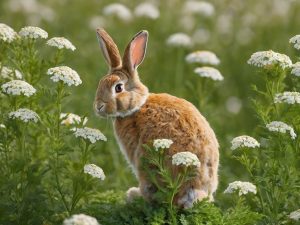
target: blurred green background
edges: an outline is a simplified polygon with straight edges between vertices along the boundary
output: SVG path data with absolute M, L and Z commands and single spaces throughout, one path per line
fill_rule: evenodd
M 149 88 L 151 92 L 166 92 L 176 96 L 184 98 L 194 103 L 205 116 L 215 131 L 221 146 L 220 150 L 221 156 L 219 193 L 223 192 L 227 183 L 237 179 L 242 180 L 247 178 L 245 171 L 241 166 L 230 158 L 230 142 L 233 137 L 244 134 L 251 135 L 256 123 L 256 119 L 251 108 L 251 83 L 259 84 L 260 80 L 254 69 L 247 65 L 247 61 L 253 52 L 271 49 L 275 51 L 288 54 L 295 63 L 297 53 L 288 42 L 291 37 L 300 33 L 300 0 L 221 0 L 207 1 L 213 7 L 197 13 L 187 11 L 187 4 L 198 1 L 170 0 L 147 0 L 159 9 L 160 15 L 155 19 L 137 16 L 134 12 L 136 7 L 144 1 L 128 0 L 118 1 L 100 0 L 89 0 L 85 1 L 73 0 L 0 0 L 0 22 L 6 24 L 19 31 L 21 27 L 29 25 L 41 27 L 49 33 L 49 38 L 56 36 L 63 36 L 67 38 L 77 47 L 77 51 L 67 53 L 65 64 L 76 70 L 80 75 L 83 82 L 81 86 L 72 89 L 72 95 L 66 103 L 63 111 L 89 116 L 88 126 L 98 128 L 108 137 L 109 142 L 99 144 L 94 160 L 103 168 L 107 176 L 102 186 L 103 189 L 126 190 L 137 182 L 120 152 L 113 136 L 111 121 L 99 118 L 94 114 L 92 104 L 99 79 L 109 70 L 101 54 L 96 37 L 95 31 L 96 27 L 104 27 L 112 36 L 122 52 L 133 35 L 142 29 L 149 30 L 150 36 L 147 53 L 143 64 L 138 68 L 141 79 Z M 185 59 L 186 54 L 197 50 L 209 50 L 215 52 L 221 61 L 218 67 L 224 77 L 224 81 L 213 83 L 213 88 L 209 88 L 206 96 L 199 95 L 198 84 L 201 78 L 194 74 L 193 70 L 197 65 L 186 64 Z M 167 39 L 172 33 L 184 32 L 192 38 L 193 43 L 192 47 L 171 47 L 166 44 Z M 129 11 L 121 18 L 117 15 L 108 15 L 106 6 L 113 3 L 119 3 L 125 5 Z M 199 99 L 208 97 L 208 101 L 203 107 L 199 108 Z

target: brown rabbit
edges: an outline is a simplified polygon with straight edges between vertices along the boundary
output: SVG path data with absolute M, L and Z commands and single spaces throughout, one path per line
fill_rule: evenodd
M 109 73 L 100 80 L 96 94 L 94 105 L 97 114 L 103 117 L 113 117 L 114 132 L 120 148 L 133 170 L 139 181 L 139 188 L 130 188 L 127 193 L 129 199 L 137 195 L 141 195 L 147 199 L 151 199 L 154 188 L 141 168 L 140 163 L 145 152 L 142 145 L 151 141 L 164 138 L 170 139 L 174 142 L 166 153 L 171 156 L 178 152 L 185 151 L 189 151 L 197 155 L 201 164 L 194 179 L 184 184 L 179 193 L 175 197 L 174 204 L 186 208 L 191 207 L 194 202 L 206 198 L 213 200 L 213 193 L 216 191 L 218 183 L 218 174 L 217 176 L 219 161 L 218 142 L 212 129 L 206 120 L 192 104 L 185 100 L 164 93 L 160 94 L 149 93 L 148 89 L 140 80 L 137 72 L 137 68 L 142 62 L 144 58 L 147 45 L 148 35 L 148 31 L 142 31 L 136 34 L 127 46 L 122 60 L 119 51 L 112 39 L 103 29 L 98 29 L 97 34 L 104 57 L 110 68 Z M 176 168 L 172 168 L 175 175 L 179 172 Z

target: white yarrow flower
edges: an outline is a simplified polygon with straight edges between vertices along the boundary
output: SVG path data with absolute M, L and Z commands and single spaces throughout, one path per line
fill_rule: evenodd
M 298 221 L 300 220 L 300 209 L 299 209 L 295 211 L 294 211 L 289 214 L 289 218 L 293 220 Z
M 109 5 L 108 5 L 104 7 L 103 12 L 104 15 L 108 16 L 112 15 L 115 16 L 124 21 L 130 21 L 132 19 L 132 15 L 130 10 L 124 5 L 119 3 L 114 3 Z
M 98 179 L 103 180 L 105 179 L 105 175 L 102 169 L 103 168 L 101 168 L 94 164 L 88 164 L 84 166 L 84 173 L 88 174 L 95 178 L 100 178 Z
M 155 141 L 154 139 L 153 146 L 154 146 L 156 150 L 161 149 L 163 149 L 170 148 L 170 147 L 173 143 L 173 141 L 169 139 L 156 139 Z
M 224 193 L 228 193 L 230 194 L 236 192 L 234 191 L 238 191 L 239 195 L 239 196 L 244 195 L 245 195 L 251 192 L 252 193 L 256 194 L 257 193 L 256 186 L 253 184 L 249 182 L 236 181 L 231 183 L 230 183 L 227 188 L 224 192 Z
M 218 80 L 220 81 L 224 79 L 224 78 L 221 73 L 217 69 L 210 67 L 199 67 L 194 69 L 194 72 L 201 77 L 206 77 L 216 81 Z
M 2 66 L 2 69 L 1 67 L 1 63 L 0 66 L 1 70 L 0 72 L 0 76 L 5 79 L 22 79 L 23 77 L 22 73 L 18 70 L 14 69 L 16 70 L 9 68 L 11 67 Z
M 69 67 L 65 66 L 58 66 L 60 67 L 56 67 L 48 69 L 47 74 L 51 76 L 50 80 L 51 79 L 54 82 L 62 81 L 69 86 L 73 85 L 77 86 L 81 84 L 82 82 L 77 72 Z
M 260 51 L 252 54 L 250 58 L 247 62 L 249 63 L 247 64 L 253 65 L 259 67 L 267 68 L 277 65 L 284 69 L 292 66 L 292 62 L 288 56 L 283 54 L 277 53 L 271 50 L 267 51 Z
M 300 35 L 296 35 L 289 40 L 289 43 L 294 44 L 294 48 L 298 50 L 300 50 Z
M 10 43 L 15 40 L 18 36 L 16 32 L 9 26 L 3 23 L 0 23 L 0 41 L 1 41 L 5 42 Z
M 280 121 L 272 121 L 272 122 L 266 125 L 266 127 L 269 131 L 274 132 L 286 133 L 289 132 L 292 139 L 295 139 L 297 137 L 296 133 L 295 133 L 293 128 L 285 123 Z
M 28 97 L 36 93 L 36 89 L 33 86 L 26 82 L 21 80 L 13 80 L 3 84 L 1 87 L 3 92 L 10 95 L 23 95 Z
M 46 44 L 50 46 L 55 47 L 59 49 L 69 49 L 73 51 L 77 48 L 67 39 L 63 37 L 54 37 L 49 40 L 48 40 Z
M 81 117 L 75 114 L 71 113 L 61 113 L 60 115 L 60 119 L 64 119 L 61 122 L 61 124 L 65 125 L 80 124 L 82 120 Z M 84 126 L 87 122 L 88 120 L 85 116 L 83 123 Z
M 80 137 L 84 139 L 88 140 L 92 143 L 96 143 L 95 142 L 100 140 L 105 141 L 107 141 L 107 139 L 104 135 L 100 130 L 86 127 L 82 128 L 76 128 L 74 132 L 74 134 L 76 137 Z
M 298 62 L 292 65 L 292 67 L 291 74 L 296 76 L 299 77 L 300 77 L 300 62 Z
M 39 117 L 37 113 L 29 109 L 25 108 L 21 108 L 16 111 L 11 112 L 8 114 L 9 118 L 13 119 L 17 119 L 27 123 L 28 122 L 33 122 L 37 123 L 39 119 Z
M 188 63 L 197 63 L 213 65 L 218 65 L 220 62 L 219 58 L 213 52 L 209 51 L 196 51 L 187 55 L 185 59 Z
M 63 221 L 63 225 L 99 225 L 98 221 L 93 217 L 83 214 L 77 214 L 73 215 L 69 218 L 68 218 Z
M 144 17 L 152 19 L 157 19 L 160 15 L 160 13 L 157 7 L 154 5 L 148 2 L 143 2 L 145 3 L 142 3 L 137 6 L 136 7 L 134 11 L 135 16 L 140 17 Z
M 3 124 L 0 124 L 0 128 L 5 129 L 7 127 Z
M 202 15 L 208 17 L 212 16 L 214 14 L 215 10 L 214 6 L 210 3 L 205 1 L 198 1 L 192 0 L 190 1 L 186 1 L 184 7 L 184 12 L 186 13 L 197 14 Z
M 274 102 L 276 103 L 280 103 L 295 104 L 300 104 L 300 93 L 298 92 L 285 92 L 281 93 L 277 93 L 274 98 Z
M 200 162 L 197 156 L 197 155 L 194 154 L 190 152 L 181 152 L 174 154 L 172 157 L 172 164 L 178 166 L 182 165 L 187 167 L 189 166 L 193 166 L 200 167 Z
M 191 37 L 184 33 L 176 33 L 171 35 L 170 35 L 166 41 L 167 45 L 171 46 L 180 47 L 188 47 L 192 45 L 192 42 Z
M 19 35 L 24 38 L 39 39 L 37 38 L 47 39 L 48 37 L 48 33 L 44 30 L 38 27 L 28 26 L 21 28 L 20 32 L 19 30 Z
M 232 150 L 243 147 L 252 148 L 260 147 L 260 143 L 255 139 L 252 137 L 244 135 L 236 137 L 231 141 L 232 146 L 231 147 Z

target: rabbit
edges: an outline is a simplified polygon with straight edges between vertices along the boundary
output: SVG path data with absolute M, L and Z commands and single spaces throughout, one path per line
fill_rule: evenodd
M 137 69 L 144 59 L 146 51 L 148 38 L 148 32 L 143 30 L 136 34 L 129 43 L 125 50 L 123 58 L 121 58 L 118 48 L 107 32 L 103 29 L 97 29 L 97 35 L 103 55 L 109 67 L 109 72 L 99 82 L 94 103 L 94 108 L 97 114 L 101 117 L 109 117 L 113 118 L 113 125 L 115 137 L 122 152 L 132 168 L 139 182 L 139 187 L 130 188 L 127 192 L 127 197 L 129 200 L 137 196 L 141 196 L 151 201 L 156 187 L 147 179 L 147 175 L 141 167 L 141 158 L 145 156 L 145 151 L 142 145 L 154 140 L 163 138 L 170 139 L 174 142 L 167 151 L 167 155 L 170 156 L 182 151 L 189 151 L 197 155 L 202 165 L 197 170 L 196 177 L 184 183 L 174 199 L 174 204 L 181 208 L 191 208 L 196 201 L 200 201 L 207 198 L 213 202 L 213 195 L 216 190 L 218 185 L 219 145 L 214 132 L 207 121 L 200 113 L 194 105 L 183 99 L 164 93 L 158 94 L 150 93 L 148 89 L 140 80 Z M 181 170 L 172 166 L 170 161 L 168 164 L 172 169 L 174 176 Z

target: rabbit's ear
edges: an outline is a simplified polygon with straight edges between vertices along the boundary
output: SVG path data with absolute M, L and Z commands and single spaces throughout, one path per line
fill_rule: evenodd
M 142 62 L 144 58 L 146 52 L 148 37 L 148 32 L 143 30 L 136 34 L 130 42 L 127 47 L 124 54 L 123 59 L 123 66 L 129 73 L 134 72 L 137 68 Z
M 106 61 L 110 67 L 110 70 L 114 69 L 121 66 L 122 61 L 121 60 L 120 54 L 118 48 L 112 39 L 109 35 L 105 30 L 100 28 L 101 29 L 97 29 L 97 36 L 101 49 L 102 52 Z

